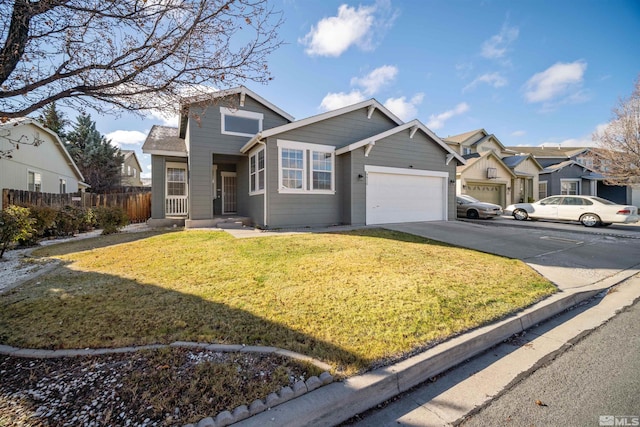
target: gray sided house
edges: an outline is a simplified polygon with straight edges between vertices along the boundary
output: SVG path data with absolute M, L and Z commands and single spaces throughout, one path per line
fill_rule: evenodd
M 245 217 L 254 225 L 265 228 L 277 228 L 347 224 L 353 225 L 455 219 L 455 169 L 465 161 L 419 121 L 404 123 L 374 99 L 297 121 L 286 113 L 248 89 L 241 87 L 213 94 L 210 101 L 188 103 L 179 129 L 153 126 L 142 150 L 152 155 L 152 225 L 183 221 L 186 227 L 208 227 L 229 216 Z

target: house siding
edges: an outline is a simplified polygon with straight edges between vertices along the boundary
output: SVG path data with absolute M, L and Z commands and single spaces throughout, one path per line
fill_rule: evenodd
M 153 155 L 151 157 L 152 172 L 153 171 L 151 179 L 152 183 L 151 219 L 161 219 L 165 218 L 165 210 L 166 180 L 166 166 L 167 162 L 174 163 L 180 163 L 187 164 L 186 159 L 182 157 L 167 157 L 163 156 Z
M 191 106 L 187 131 L 189 136 L 190 180 L 190 220 L 212 219 L 214 215 L 214 199 L 212 183 L 212 167 L 219 155 L 237 156 L 240 152 L 240 148 L 251 138 L 244 136 L 225 135 L 221 133 L 221 117 L 220 108 L 228 104 L 221 102 L 204 108 L 196 105 Z M 238 214 L 245 215 L 249 212 L 247 165 L 246 157 L 242 162 L 239 157 L 235 160 L 238 186 Z M 245 96 L 245 106 L 236 109 L 260 113 L 264 114 L 263 123 L 263 129 L 279 126 L 288 123 L 287 119 L 267 108 L 249 96 Z M 199 117 L 197 121 L 192 117 Z M 221 202 L 216 198 L 218 204 Z
M 19 149 L 13 149 L 11 159 L 4 158 L 0 160 L 0 187 L 9 189 L 22 190 L 28 190 L 28 172 L 32 171 L 41 175 L 41 193 L 60 193 L 60 179 L 66 180 L 66 193 L 74 193 L 78 191 L 78 177 L 69 164 L 69 160 L 57 146 L 58 142 L 52 135 L 31 124 L 27 124 L 10 128 L 12 138 L 19 139 L 22 134 L 27 135 L 32 141 L 34 133 L 38 134 L 43 143 L 37 147 L 29 145 L 22 144 Z M 5 138 L 0 138 L 0 150 L 10 150 L 14 148 Z
M 267 190 L 268 206 L 266 226 L 270 228 L 304 226 L 325 226 L 351 222 L 349 220 L 351 207 L 345 207 L 351 196 L 343 193 L 349 189 L 345 184 L 348 179 L 345 174 L 345 161 L 338 155 L 335 159 L 335 194 L 284 194 L 279 192 L 278 171 L 278 150 L 277 143 L 279 139 L 313 144 L 330 145 L 339 148 L 385 131 L 398 125 L 377 109 L 369 119 L 367 116 L 367 109 L 363 108 L 352 112 L 274 136 L 267 139 Z M 255 217 L 252 210 L 251 217 L 264 227 L 262 218 Z
M 579 177 L 585 174 L 583 169 L 580 165 L 573 164 L 557 171 L 541 174 L 539 176 L 539 181 L 547 181 L 547 192 L 549 196 L 561 194 L 561 181 L 564 179 L 578 179 L 580 182 L 579 194 L 584 195 L 590 195 L 590 181 Z
M 278 155 L 277 138 L 269 138 L 266 145 L 267 167 L 266 171 L 268 206 L 266 225 L 261 223 L 262 218 L 252 217 L 259 225 L 274 228 L 304 226 L 327 226 L 341 223 L 341 207 L 340 203 L 341 193 L 338 189 L 338 184 L 336 178 L 336 194 L 314 194 L 310 193 L 300 194 L 285 194 L 279 192 Z
M 365 165 L 390 167 L 408 169 L 446 172 L 450 175 L 447 181 L 455 179 L 455 173 L 456 161 L 451 161 L 449 165 L 445 165 L 447 152 L 426 136 L 418 131 L 412 140 L 408 138 L 408 130 L 376 142 L 368 157 L 364 155 L 364 148 L 360 148 L 351 152 L 351 168 L 348 187 L 350 187 L 350 207 L 351 211 L 350 220 L 351 224 L 357 225 L 366 224 L 366 180 L 357 178 L 359 174 L 366 176 L 364 169 Z M 449 220 L 455 219 L 456 212 L 454 195 L 455 191 L 453 185 L 447 184 L 447 214 Z

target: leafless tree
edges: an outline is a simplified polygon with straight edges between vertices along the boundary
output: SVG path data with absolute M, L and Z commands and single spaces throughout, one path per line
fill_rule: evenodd
M 90 107 L 101 113 L 115 113 L 124 110 L 141 113 L 151 108 L 171 113 L 178 109 L 180 97 L 210 92 L 212 87 L 231 87 L 249 81 L 264 83 L 271 79 L 266 58 L 283 43 L 276 32 L 283 21 L 281 15 L 264 0 L 0 0 L 0 120 L 25 116 L 55 101 L 80 110 Z
M 594 152 L 596 158 L 594 163 L 604 177 L 607 184 L 618 185 L 640 184 L 640 75 L 636 81 L 634 90 L 629 98 L 620 99 L 618 103 L 613 109 L 613 118 L 603 131 L 593 133 L 593 140 L 598 143 L 598 148 Z

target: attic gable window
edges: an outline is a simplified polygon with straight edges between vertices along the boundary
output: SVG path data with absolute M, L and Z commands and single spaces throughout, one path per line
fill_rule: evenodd
M 242 136 L 251 137 L 263 130 L 263 114 L 244 110 L 234 110 L 224 107 L 220 107 L 221 117 L 221 133 L 227 135 Z

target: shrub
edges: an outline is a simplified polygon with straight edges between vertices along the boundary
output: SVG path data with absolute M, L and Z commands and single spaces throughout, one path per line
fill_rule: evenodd
M 30 217 L 30 209 L 13 205 L 11 205 L 0 212 L 0 258 L 2 258 L 7 248 L 12 244 L 22 239 L 28 239 L 35 231 L 33 227 L 35 220 Z
M 37 244 L 38 239 L 52 234 L 55 226 L 55 222 L 57 215 L 57 211 L 54 209 L 47 206 L 37 206 L 29 206 L 30 216 L 34 221 L 33 226 L 34 232 L 28 237 L 19 239 L 19 245 L 32 246 Z
M 93 230 L 97 224 L 96 215 L 92 208 L 77 208 L 77 213 L 80 220 L 79 227 L 79 232 L 87 232 Z
M 97 227 L 103 229 L 102 235 L 104 235 L 116 233 L 123 227 L 129 223 L 129 218 L 123 209 L 119 207 L 98 207 L 94 209 L 97 222 Z
M 58 211 L 55 222 L 56 228 L 56 234 L 59 236 L 71 236 L 79 231 L 81 220 L 77 213 L 75 208 L 72 206 L 66 206 Z

